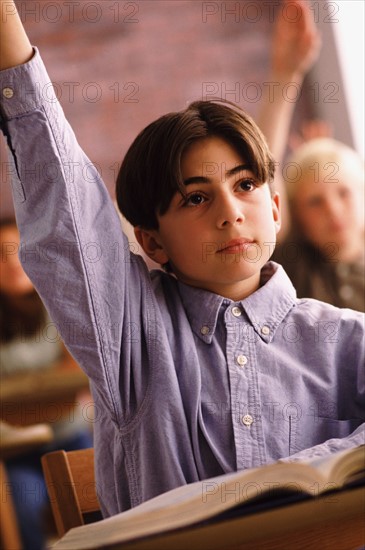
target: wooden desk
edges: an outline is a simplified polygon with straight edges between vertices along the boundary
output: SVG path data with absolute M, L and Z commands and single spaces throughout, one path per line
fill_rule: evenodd
M 79 392 L 89 388 L 89 382 L 87 376 L 79 369 L 66 369 L 52 369 L 2 378 L 0 386 L 0 418 L 11 424 L 18 425 L 27 425 L 41 423 L 51 423 L 71 415 Z
M 365 544 L 365 486 L 296 503 L 289 506 L 283 506 L 257 513 L 182 530 L 172 533 L 147 538 L 143 540 L 121 544 L 105 545 L 103 549 L 116 550 L 360 550 Z
M 34 424 L 47 423 L 48 430 L 39 431 L 40 426 L 34 426 L 33 437 L 29 436 L 29 427 L 26 436 L 16 442 L 12 441 L 7 443 L 3 440 L 0 446 L 0 458 L 4 460 L 29 452 L 52 441 L 54 435 L 49 425 L 56 421 L 67 418 L 73 419 L 73 410 L 77 401 L 79 392 L 89 388 L 89 382 L 87 376 L 78 368 L 60 368 L 20 374 L 14 376 L 2 377 L 0 385 L 0 418 L 12 425 L 27 426 Z M 17 518 L 15 513 L 11 491 L 6 475 L 6 469 L 0 460 L 0 493 L 1 497 L 0 516 L 0 547 L 5 550 L 22 549 Z

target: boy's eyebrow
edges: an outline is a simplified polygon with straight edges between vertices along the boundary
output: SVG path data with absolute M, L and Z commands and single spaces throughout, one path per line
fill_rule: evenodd
M 211 183 L 211 177 L 205 176 L 193 176 L 188 178 L 183 181 L 184 185 L 186 186 L 190 184 L 201 183 L 205 184 L 207 183 Z M 231 169 L 226 171 L 225 174 L 225 178 L 229 178 L 243 171 L 247 170 L 251 170 L 251 166 L 247 164 L 241 164 L 243 165 L 238 165 Z

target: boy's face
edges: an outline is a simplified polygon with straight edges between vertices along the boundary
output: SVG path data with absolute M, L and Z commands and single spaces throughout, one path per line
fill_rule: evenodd
M 321 250 L 323 254 L 334 260 L 349 262 L 358 260 L 363 253 L 364 223 L 364 211 L 361 184 L 348 174 L 346 176 L 339 171 L 334 177 L 329 178 L 328 173 L 319 174 L 315 182 L 313 174 L 309 174 L 300 182 L 294 198 L 295 214 L 302 232 L 306 239 Z
M 187 198 L 182 197 L 180 193 L 176 193 L 166 213 L 158 217 L 159 229 L 152 231 L 137 230 L 136 235 L 148 255 L 161 264 L 169 262 L 177 278 L 187 284 L 208 290 L 236 301 L 254 292 L 259 287 L 260 271 L 271 255 L 280 225 L 278 194 L 272 198 L 268 184 L 259 184 L 244 160 L 229 143 L 218 137 L 209 137 L 196 142 L 187 149 L 182 158 L 181 170 L 186 187 Z

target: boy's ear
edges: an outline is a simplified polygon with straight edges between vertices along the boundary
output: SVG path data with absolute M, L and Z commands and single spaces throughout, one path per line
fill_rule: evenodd
M 280 202 L 280 198 L 279 193 L 275 192 L 274 196 L 272 198 L 272 208 L 274 224 L 275 224 L 276 233 L 278 233 L 281 227 L 281 221 Z
M 158 230 L 147 230 L 138 226 L 134 228 L 135 236 L 139 244 L 142 248 L 145 253 L 150 259 L 161 265 L 165 264 L 170 260 L 165 252 L 160 240 Z

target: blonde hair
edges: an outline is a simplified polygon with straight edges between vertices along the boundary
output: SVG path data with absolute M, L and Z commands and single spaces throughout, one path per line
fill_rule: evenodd
M 315 138 L 298 147 L 285 164 L 283 170 L 283 177 L 286 187 L 289 201 L 292 201 L 299 186 L 301 181 L 310 179 L 315 183 L 324 182 L 328 183 L 332 182 L 336 182 L 340 179 L 351 179 L 355 185 L 364 186 L 364 161 L 356 151 L 344 144 L 332 138 Z

